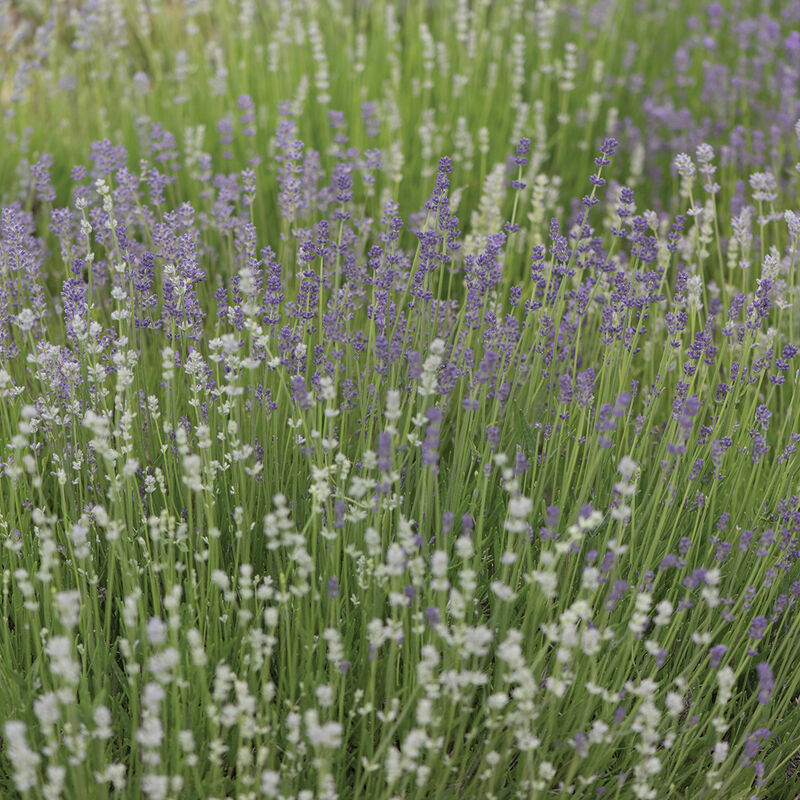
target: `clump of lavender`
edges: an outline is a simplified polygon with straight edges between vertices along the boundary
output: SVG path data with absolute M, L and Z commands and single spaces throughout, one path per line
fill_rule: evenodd
M 0 603 L 0 793 L 21 797 L 290 798 L 771 797 L 782 796 L 798 749 L 800 546 L 798 357 L 795 278 L 798 243 L 796 108 L 798 47 L 791 9 L 775 19 L 713 4 L 685 22 L 669 82 L 635 47 L 607 47 L 601 7 L 570 28 L 550 6 L 456 4 L 455 11 L 416 17 L 412 9 L 306 7 L 225 9 L 221 29 L 204 3 L 142 9 L 134 22 L 119 2 L 57 10 L 41 25 L 0 9 L 17 63 L 3 111 L 19 169 L 1 167 L 0 254 Z M 23 126 L 37 114 L 91 97 L 98 120 L 77 114 L 75 141 Z M 111 134 L 104 85 L 136 124 Z M 477 103 L 477 86 L 499 94 L 505 75 L 513 104 Z M 753 101 L 751 113 L 727 106 L 727 86 Z M 169 30 L 182 44 L 173 55 L 154 50 Z

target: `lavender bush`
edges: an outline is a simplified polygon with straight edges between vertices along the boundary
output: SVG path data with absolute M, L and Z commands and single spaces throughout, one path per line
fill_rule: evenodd
M 5 156 L 0 162 L 0 604 L 0 797 L 17 798 L 384 800 L 551 798 L 780 800 L 800 796 L 800 396 L 800 313 L 795 285 L 800 248 L 800 3 L 560 2 L 216 2 L 0 2 L 0 88 Z

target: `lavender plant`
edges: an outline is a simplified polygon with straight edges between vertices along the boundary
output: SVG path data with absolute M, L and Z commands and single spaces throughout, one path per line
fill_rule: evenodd
M 0 796 L 26 798 L 270 798 L 276 800 L 435 800 L 566 797 L 780 799 L 796 796 L 800 757 L 800 543 L 800 373 L 795 276 L 800 249 L 799 4 L 761 5 L 490 3 L 121 3 L 0 4 L 5 57 L 0 86 L 9 157 L 0 163 L 0 566 Z

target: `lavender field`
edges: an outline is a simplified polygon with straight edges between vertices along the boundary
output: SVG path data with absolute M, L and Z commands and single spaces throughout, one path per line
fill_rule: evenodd
M 28 800 L 546 800 L 789 800 L 800 798 L 800 167 L 800 0 L 0 0 L 0 798 Z

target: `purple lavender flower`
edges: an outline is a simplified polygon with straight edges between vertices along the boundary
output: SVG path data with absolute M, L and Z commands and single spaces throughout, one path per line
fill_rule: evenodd
M 727 645 L 719 644 L 711 648 L 710 653 L 709 665 L 713 669 L 719 668 L 721 661 L 728 649 Z
M 761 662 L 756 666 L 759 683 L 758 703 L 763 705 L 769 702 L 775 684 L 771 666 L 766 662 Z
M 434 629 L 437 627 L 440 621 L 440 616 L 439 612 L 437 608 L 433 606 L 430 606 L 425 609 L 424 613 L 427 621 L 431 628 Z
M 422 463 L 426 466 L 430 466 L 436 475 L 439 471 L 439 452 L 438 452 L 441 428 L 442 413 L 437 407 L 432 407 L 427 410 L 426 415 L 428 422 L 426 430 L 426 435 L 422 445 Z
M 768 624 L 768 620 L 763 616 L 757 616 L 752 619 L 750 627 L 748 631 L 748 637 L 758 640 L 762 639 L 766 631 Z
M 443 535 L 447 536 L 452 532 L 454 521 L 454 514 L 449 511 L 445 511 L 442 515 L 442 525 L 441 529 Z
M 378 438 L 377 459 L 379 469 L 384 472 L 391 471 L 392 448 L 391 435 L 386 432 L 382 432 Z
M 770 419 L 772 415 L 768 408 L 763 404 L 758 406 L 755 412 L 755 420 L 761 425 L 762 429 L 766 431 L 769 427 Z
M 56 197 L 56 193 L 51 181 L 50 170 L 54 161 L 53 156 L 48 153 L 42 155 L 38 161 L 31 168 L 31 173 L 34 179 L 34 185 L 41 200 L 51 203 L 55 201 Z

